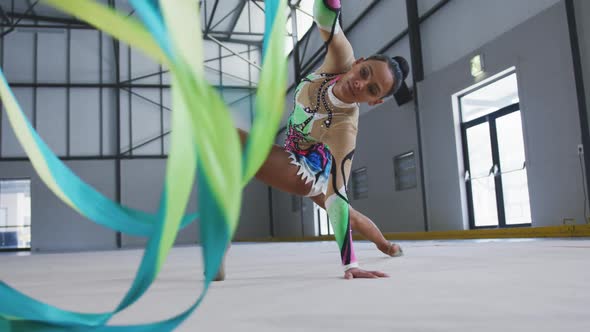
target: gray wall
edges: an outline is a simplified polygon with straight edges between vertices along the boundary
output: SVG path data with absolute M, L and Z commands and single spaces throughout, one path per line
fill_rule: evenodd
M 45 185 L 37 175 L 28 161 L 0 161 L 0 179 L 31 179 L 31 221 L 32 251 L 43 251 L 102 250 L 116 248 L 116 236 L 115 232 L 94 223 L 83 217 L 59 200 Z M 121 170 L 122 188 L 121 197 L 123 205 L 149 212 L 157 212 L 165 169 L 165 160 L 155 159 L 122 160 Z M 235 238 L 266 237 L 270 235 L 270 218 L 268 206 L 268 187 L 255 180 L 245 188 L 239 226 Z M 111 199 L 115 199 L 115 162 L 111 160 L 95 160 L 91 161 L 69 161 L 65 164 L 86 182 Z M 193 244 L 198 242 L 198 223 L 192 223 L 179 233 L 175 244 Z M 122 235 L 122 248 L 131 248 L 144 245 L 146 239 Z M 192 212 L 197 209 L 196 196 L 194 192 L 187 210 Z
M 270 214 L 270 207 L 268 197 L 268 193 L 269 187 L 254 178 L 244 189 L 242 201 L 242 205 L 240 217 L 240 222 L 234 238 L 238 239 L 249 238 L 258 238 L 270 236 L 271 219 Z
M 574 3 L 576 14 L 577 29 L 579 41 L 582 65 L 585 88 L 586 103 L 587 109 L 590 104 L 590 2 L 581 0 L 576 0 Z M 588 124 L 590 127 L 590 115 L 588 109 L 586 110 L 588 117 Z
M 165 174 L 166 160 L 162 159 L 146 160 L 139 159 L 137 160 L 125 160 L 121 162 L 121 200 L 124 205 L 147 212 L 156 213 L 160 203 L 160 198 Z M 198 238 L 198 227 L 197 223 L 192 223 L 180 232 L 176 240 L 176 244 L 193 244 L 197 242 Z M 122 247 L 130 247 L 143 246 L 146 242 L 145 238 L 122 235 Z M 193 212 L 197 209 L 196 198 L 194 191 L 186 211 Z
M 494 40 L 479 47 L 476 51 L 484 54 L 487 74 L 492 75 L 516 65 L 521 103 L 533 226 L 559 225 L 563 218 L 575 218 L 580 221 L 583 213 L 582 178 L 576 151 L 576 147 L 580 140 L 579 122 L 566 17 L 564 4 L 560 2 Z M 465 229 L 467 216 L 462 199 L 464 187 L 461 152 L 456 148 L 459 139 L 451 95 L 476 83 L 469 73 L 469 55 L 447 67 L 429 75 L 419 84 L 424 163 L 429 222 L 432 230 Z M 436 31 L 436 27 L 428 27 L 433 22 L 426 22 L 426 30 Z
M 122 204 L 145 211 L 156 213 L 158 208 L 165 174 L 166 159 L 139 159 L 137 160 L 123 160 L 121 167 L 122 191 L 121 196 Z M 267 187 L 254 179 L 244 190 L 239 226 L 234 238 L 242 238 L 265 237 L 270 235 L 270 219 L 267 195 Z M 192 244 L 197 243 L 199 238 L 198 221 L 189 225 L 178 234 L 176 244 Z M 145 245 L 145 239 L 131 236 L 122 235 L 122 247 L 136 247 Z M 198 211 L 196 186 L 187 208 L 188 212 Z
M 418 155 L 418 147 L 415 122 L 415 114 L 413 104 L 407 104 L 400 108 L 391 100 L 370 112 L 361 119 L 359 126 L 359 133 L 353 166 L 353 170 L 366 166 L 368 177 L 368 197 L 363 199 L 355 200 L 351 197 L 351 205 L 360 212 L 370 217 L 381 230 L 387 232 L 414 231 L 424 231 L 422 201 L 419 181 L 416 188 L 402 191 L 395 191 L 393 157 L 411 151 L 415 152 L 416 160 Z
M 31 182 L 31 245 L 33 251 L 103 250 L 116 248 L 116 239 L 115 232 L 90 221 L 73 210 L 56 197 L 45 185 L 36 174 L 31 165 L 28 161 L 18 162 L 0 162 L 0 173 L 2 179 L 29 178 Z M 114 200 L 115 192 L 115 167 L 113 161 L 70 161 L 66 164 L 84 180 L 108 197 Z
M 421 26 L 421 32 L 423 57 L 425 76 L 442 69 L 455 62 L 462 57 L 539 13 L 543 10 L 558 2 L 558 0 L 497 0 L 493 1 L 481 0 L 452 0 L 442 9 L 427 20 Z
M 272 189 L 273 219 L 274 235 L 279 237 L 300 236 L 302 235 L 301 216 L 301 211 L 292 211 L 292 195 L 286 193 L 278 190 Z

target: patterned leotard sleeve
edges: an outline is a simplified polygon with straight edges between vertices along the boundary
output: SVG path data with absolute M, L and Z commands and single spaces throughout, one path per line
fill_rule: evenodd
M 314 5 L 314 20 L 319 28 L 325 31 L 330 32 L 337 34 L 342 30 L 338 21 L 338 16 L 340 15 L 341 5 L 340 0 L 315 0 Z
M 327 145 L 332 154 L 331 170 L 326 194 L 325 207 L 334 231 L 335 237 L 340 249 L 341 260 L 345 270 L 359 266 L 353 248 L 349 211 L 349 204 L 346 192 L 346 188 L 356 143 L 356 127 L 352 122 L 344 121 L 345 122 L 331 124 L 326 122 L 326 127 L 330 127 L 322 136 L 320 141 Z M 326 42 L 329 43 L 334 35 L 341 33 L 341 28 L 338 21 L 341 9 L 340 0 L 314 0 L 314 20 L 319 28 L 332 34 Z
M 322 142 L 327 145 L 332 153 L 332 167 L 326 195 L 325 205 L 328 216 L 334 230 L 335 237 L 340 249 L 341 260 L 345 270 L 359 266 L 354 251 L 351 230 L 349 211 L 349 203 L 346 192 L 346 188 L 348 181 L 356 143 L 356 129 L 350 122 L 345 122 L 336 125 L 329 129 L 322 138 Z

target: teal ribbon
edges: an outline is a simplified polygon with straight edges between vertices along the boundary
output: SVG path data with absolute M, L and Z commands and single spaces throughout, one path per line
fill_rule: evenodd
M 92 0 L 45 0 L 50 4 L 88 22 L 143 51 L 157 61 L 169 67 L 172 75 L 173 106 L 171 144 L 167 165 L 166 179 L 157 215 L 151 214 L 119 205 L 98 192 L 80 179 L 57 158 L 34 130 L 21 111 L 0 70 L 0 93 L 12 126 L 37 172 L 46 184 L 65 202 L 83 215 L 104 226 L 123 233 L 148 237 L 148 243 L 134 280 L 128 292 L 114 311 L 101 313 L 82 313 L 63 310 L 32 298 L 0 281 L 0 331 L 171 331 L 185 320 L 201 303 L 222 262 L 225 251 L 237 227 L 241 191 L 265 160 L 279 125 L 286 84 L 286 64 L 283 47 L 284 21 L 284 2 L 277 0 L 267 0 L 267 6 L 278 9 L 266 11 L 267 29 L 265 33 L 264 63 L 260 79 L 254 122 L 246 153 L 229 153 L 240 146 L 227 109 L 216 92 L 205 82 L 196 57 L 202 56 L 201 48 L 190 45 L 190 33 L 197 35 L 198 10 L 188 14 L 183 8 L 198 9 L 194 1 L 162 2 L 151 0 L 130 0 L 142 20 L 141 24 Z M 204 288 L 192 306 L 178 315 L 160 322 L 128 326 L 106 326 L 112 316 L 130 306 L 146 292 L 156 277 L 173 243 L 178 231 L 196 218 L 196 214 L 183 215 L 189 198 L 195 172 L 198 178 L 201 239 L 205 272 Z M 189 34 L 182 34 L 180 24 L 187 25 Z M 201 156 L 202 165 L 197 167 L 196 155 Z M 165 19 L 175 14 L 173 20 Z

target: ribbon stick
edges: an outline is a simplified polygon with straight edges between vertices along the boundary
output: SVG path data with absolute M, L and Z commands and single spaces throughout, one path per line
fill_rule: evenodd
M 279 126 L 286 87 L 286 62 L 283 43 L 285 30 L 285 2 L 280 0 L 267 0 L 266 23 L 262 72 L 257 93 L 254 124 L 245 152 L 242 152 L 238 136 L 228 109 L 217 92 L 204 80 L 202 41 L 197 0 L 130 0 L 141 20 L 118 12 L 94 0 L 42 0 L 47 4 L 83 20 L 135 48 L 170 70 L 172 82 L 172 130 L 164 186 L 157 214 L 152 214 L 122 206 L 106 197 L 84 182 L 56 157 L 32 127 L 17 102 L 0 69 L 0 97 L 14 131 L 40 178 L 55 195 L 77 212 L 99 224 L 126 234 L 148 237 L 146 249 L 132 285 L 114 311 L 99 313 L 83 313 L 64 310 L 29 297 L 0 281 L 0 331 L 54 332 L 69 331 L 171 331 L 184 321 L 202 302 L 212 281 L 220 267 L 225 251 L 237 228 L 243 188 L 266 159 Z M 128 326 L 108 326 L 108 322 L 114 315 L 130 306 L 145 293 L 156 278 L 173 244 L 179 230 L 196 218 L 196 213 L 184 215 L 195 177 L 198 177 L 200 231 L 204 265 L 204 288 L 190 307 L 179 314 L 164 321 Z

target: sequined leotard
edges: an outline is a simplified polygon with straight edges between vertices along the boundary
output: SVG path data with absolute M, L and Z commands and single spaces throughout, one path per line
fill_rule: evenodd
M 346 104 L 336 98 L 331 90 L 340 77 L 334 74 L 314 73 L 303 79 L 298 86 L 295 93 L 295 106 L 289 118 L 287 137 L 285 143 L 285 150 L 289 152 L 292 163 L 299 167 L 299 174 L 306 183 L 312 183 L 312 189 L 308 196 L 326 194 L 326 209 L 334 230 L 336 239 L 340 247 L 342 263 L 346 268 L 358 266 L 353 248 L 350 227 L 348 200 L 346 194 L 346 189 L 355 147 L 359 109 L 357 104 Z

